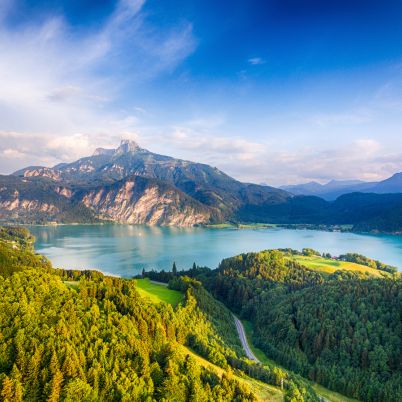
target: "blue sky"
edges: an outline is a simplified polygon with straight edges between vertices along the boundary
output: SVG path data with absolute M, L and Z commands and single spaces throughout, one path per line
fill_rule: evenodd
M 402 170 L 402 5 L 401 1 L 343 0 L 323 1 L 319 0 L 169 1 L 113 0 L 1 0 L 0 8 L 0 172 L 7 173 L 29 164 L 50 165 L 88 155 L 96 146 L 114 146 L 123 138 L 131 138 L 152 151 L 211 164 L 241 180 L 279 185 L 315 180 L 350 179 L 378 180 Z

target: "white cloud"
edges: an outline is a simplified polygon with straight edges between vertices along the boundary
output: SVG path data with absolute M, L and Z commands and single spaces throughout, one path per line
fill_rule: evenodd
M 53 101 L 60 102 L 68 100 L 68 99 L 80 96 L 82 94 L 82 90 L 81 88 L 77 86 L 67 85 L 67 86 L 56 88 L 50 93 L 48 94 L 48 98 Z
M 70 162 L 92 154 L 96 147 L 116 147 L 122 138 L 138 140 L 138 134 L 134 131 L 130 130 L 127 126 L 131 126 L 131 122 L 121 121 L 112 128 L 96 134 L 96 142 L 93 135 L 82 133 L 78 133 L 71 135 L 53 135 L 50 133 L 40 133 L 0 132 L 0 162 L 3 173 L 8 174 L 23 167 L 30 165 L 53 166 L 61 162 Z
M 239 137 L 228 137 L 219 135 L 219 124 L 211 131 L 207 126 L 202 128 L 201 121 L 210 123 L 210 119 L 197 119 L 194 126 L 176 126 L 163 135 L 130 130 L 131 121 L 121 121 L 117 130 L 109 130 L 97 133 L 95 144 L 92 136 L 84 134 L 53 136 L 46 134 L 35 135 L 11 132 L 0 132 L 1 160 L 9 173 L 27 165 L 39 165 L 52 166 L 63 161 L 73 161 L 84 156 L 91 155 L 96 147 L 115 148 L 122 138 L 128 138 L 136 141 L 142 146 L 156 152 L 212 165 L 241 181 L 258 183 L 262 182 L 276 186 L 316 180 L 323 182 L 333 179 L 361 179 L 371 181 L 384 179 L 402 170 L 402 154 L 385 148 L 378 142 L 370 138 L 363 138 L 338 147 L 323 149 L 318 146 L 307 146 L 294 151 L 281 151 L 275 141 L 254 141 Z M 121 133 L 109 135 L 111 131 Z
M 43 148 L 36 147 L 31 158 L 27 152 L 27 163 L 38 162 L 39 154 L 49 161 L 71 157 L 85 151 L 81 146 L 82 138 L 93 146 L 104 138 L 118 139 L 136 131 L 140 111 L 127 103 L 123 110 L 120 105 L 127 85 L 132 84 L 133 89 L 137 82 L 143 82 L 173 69 L 195 49 L 196 42 L 193 37 L 191 24 L 184 23 L 172 29 L 158 30 L 148 23 L 142 11 L 144 0 L 121 0 L 116 9 L 104 25 L 96 29 L 76 31 L 60 16 L 54 15 L 39 23 L 35 21 L 13 30 L 1 22 L 1 16 L 10 11 L 11 3 L 0 2 L 0 126 L 1 134 L 0 153 L 7 149 L 17 149 L 21 145 L 12 142 L 22 140 L 30 146 L 35 145 L 38 139 Z M 48 146 L 57 140 L 73 150 L 60 153 Z M 0 160 L 0 172 L 10 172 L 9 158 Z
M 397 153 L 385 148 L 378 142 L 370 138 L 363 138 L 332 148 L 322 149 L 319 143 L 315 146 L 308 146 L 292 151 L 281 150 L 278 143 L 272 140 L 266 140 L 261 142 L 253 141 L 238 137 L 227 137 L 205 131 L 198 131 L 191 127 L 174 127 L 171 132 L 158 140 L 157 151 L 167 153 L 216 166 L 228 174 L 242 181 L 259 183 L 263 182 L 275 186 L 299 183 L 313 180 L 326 181 L 333 179 L 359 179 L 371 181 L 384 179 L 399 171 L 402 171 L 402 153 Z M 146 137 L 139 137 L 148 145 L 156 144 L 156 140 Z
M 26 157 L 26 154 L 15 149 L 7 148 L 8 149 L 4 149 L 2 153 L 2 156 L 6 158 L 13 158 L 11 159 L 18 158 L 22 158 Z
M 391 150 L 385 148 L 373 139 L 360 139 L 337 147 L 322 150 L 317 147 L 307 147 L 296 152 L 267 153 L 267 158 L 269 162 L 265 164 L 267 174 L 264 180 L 275 184 L 294 184 L 313 180 L 326 181 L 333 179 L 359 179 L 371 181 L 384 179 L 397 172 L 402 170 L 402 153 L 395 153 Z M 272 173 L 277 166 L 276 175 Z
M 248 61 L 249 64 L 254 66 L 259 65 L 265 64 L 266 62 L 265 60 L 259 57 L 251 57 L 253 58 L 249 58 Z
M 231 119 L 240 122 L 234 135 L 230 128 L 235 125 L 223 112 L 215 111 L 206 116 L 196 117 L 189 121 L 174 123 L 161 127 L 157 113 L 144 101 L 145 108 L 137 99 L 131 104 L 121 97 L 128 87 L 135 92 L 136 84 L 155 79 L 161 74 L 168 74 L 196 49 L 197 44 L 191 23 L 184 22 L 173 28 L 160 31 L 149 23 L 143 10 L 144 0 L 121 0 L 117 8 L 104 25 L 94 30 L 76 31 L 60 16 L 52 16 L 40 24 L 33 22 L 13 32 L 1 21 L 15 2 L 8 0 L 0 1 L 0 172 L 7 173 L 30 164 L 51 165 L 89 155 L 98 146 L 115 147 L 122 138 L 131 138 L 153 151 L 211 164 L 244 181 L 261 182 L 277 185 L 312 180 L 359 178 L 371 180 L 384 178 L 402 169 L 402 155 L 374 141 L 375 134 L 388 119 L 381 119 L 383 109 L 401 110 L 401 82 L 393 81 L 383 85 L 373 100 L 345 111 L 307 113 L 294 119 L 286 104 L 285 119 L 290 120 L 275 126 L 271 124 L 278 116 L 268 116 L 259 131 L 274 126 L 277 134 L 253 133 L 253 117 L 247 117 L 247 110 L 241 110 Z M 252 57 L 246 61 L 251 67 L 267 63 L 260 57 Z M 197 99 L 189 107 L 190 113 L 202 105 Z M 250 69 L 240 72 L 240 81 L 245 80 Z M 142 121 L 152 117 L 154 126 L 146 126 Z M 246 86 L 240 86 L 239 92 L 246 101 L 243 90 Z M 183 73 L 183 83 L 191 75 Z M 295 147 L 307 141 L 312 145 Z M 400 133 L 395 129 L 394 140 Z M 270 113 L 262 108 L 262 115 Z

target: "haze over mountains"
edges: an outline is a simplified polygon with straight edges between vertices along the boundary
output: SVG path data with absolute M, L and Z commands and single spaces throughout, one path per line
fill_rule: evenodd
M 352 225 L 355 230 L 372 230 L 398 233 L 402 228 L 402 194 L 393 194 L 402 180 L 402 175 L 398 174 L 381 183 L 347 182 L 331 182 L 326 185 L 315 183 L 283 189 L 237 181 L 216 168 L 207 165 L 156 154 L 142 148 L 133 141 L 124 140 L 116 149 L 97 148 L 92 156 L 82 158 L 74 162 L 59 164 L 53 167 L 33 166 L 22 169 L 9 176 L 0 176 L 0 219 L 28 223 L 65 222 L 87 222 L 110 221 L 125 223 L 186 226 L 227 222 L 249 222 L 289 224 Z M 334 201 L 336 193 L 343 195 Z
M 359 180 L 346 180 L 344 181 L 332 180 L 325 184 L 321 184 L 314 181 L 296 185 L 281 186 L 280 188 L 289 192 L 295 195 L 315 195 L 328 200 L 334 200 L 342 195 L 354 192 L 375 193 L 379 194 L 392 193 L 402 193 L 402 173 L 397 173 L 385 180 L 378 182 L 367 182 Z

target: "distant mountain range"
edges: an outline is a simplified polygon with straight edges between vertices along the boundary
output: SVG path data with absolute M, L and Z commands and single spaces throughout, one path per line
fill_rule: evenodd
M 374 193 L 380 194 L 393 193 L 402 193 L 402 173 L 397 173 L 385 180 L 378 182 L 366 182 L 358 180 L 352 180 L 342 181 L 332 180 L 325 184 L 321 184 L 313 181 L 304 184 L 283 186 L 280 188 L 295 195 L 312 195 L 320 197 L 330 201 L 335 199 L 342 195 L 355 192 Z
M 309 224 L 350 224 L 357 230 L 396 232 L 402 231 L 402 194 L 388 194 L 396 191 L 402 180 L 401 173 L 380 183 L 367 183 L 356 181 L 341 182 L 333 181 L 325 185 L 315 183 L 278 189 L 273 187 L 240 182 L 211 166 L 156 154 L 142 148 L 133 141 L 124 140 L 116 149 L 97 148 L 92 156 L 82 158 L 74 162 L 59 164 L 53 167 L 31 166 L 20 170 L 11 175 L 0 176 L 0 220 L 27 223 L 42 223 L 55 222 L 59 223 L 112 221 L 125 223 L 186 226 L 227 222 L 252 222 L 290 224 L 296 223 Z M 332 202 L 336 194 L 342 195 Z M 379 194 L 371 194 L 372 188 Z

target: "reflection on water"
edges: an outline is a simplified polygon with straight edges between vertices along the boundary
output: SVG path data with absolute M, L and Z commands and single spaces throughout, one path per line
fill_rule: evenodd
M 345 233 L 279 229 L 244 229 L 240 230 L 144 226 L 140 225 L 66 225 L 64 226 L 38 226 L 29 228 L 37 238 L 36 247 L 37 251 L 48 256 L 56 267 L 84 269 L 98 269 L 104 272 L 127 277 L 137 274 L 144 268 L 170 270 L 174 260 L 179 268 L 189 269 L 195 261 L 200 266 L 216 267 L 223 258 L 248 251 L 257 251 L 270 248 L 292 248 L 299 249 L 309 247 L 336 255 L 348 252 L 357 252 L 402 268 L 402 236 L 376 236 Z

